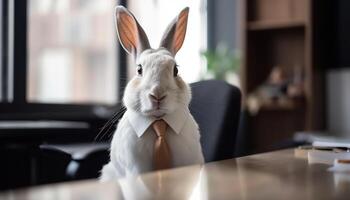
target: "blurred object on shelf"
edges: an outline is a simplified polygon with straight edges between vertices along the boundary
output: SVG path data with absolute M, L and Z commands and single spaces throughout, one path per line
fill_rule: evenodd
M 267 80 L 253 92 L 248 95 L 247 102 L 248 109 L 250 113 L 254 115 L 258 113 L 261 108 L 270 109 L 268 110 L 279 109 L 294 109 L 299 107 L 302 105 L 304 93 L 303 86 L 303 79 L 301 69 L 296 67 L 291 78 L 287 76 L 282 67 L 276 66 L 271 71 Z
M 205 77 L 216 78 L 214 79 L 224 80 L 234 85 L 238 85 L 239 87 L 239 82 L 237 73 L 240 65 L 240 59 L 239 52 L 230 50 L 226 44 L 225 43 L 221 43 L 214 49 L 216 50 L 211 50 L 209 49 L 204 52 L 202 52 L 202 54 L 205 58 L 207 62 L 207 65 L 208 73 Z
M 290 97 L 303 97 L 304 95 L 304 76 L 303 72 L 302 67 L 298 66 L 294 66 L 294 68 L 292 80 L 288 85 L 287 90 L 287 95 Z

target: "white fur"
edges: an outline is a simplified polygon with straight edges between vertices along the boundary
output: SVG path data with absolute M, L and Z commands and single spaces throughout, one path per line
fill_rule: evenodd
M 145 119 L 161 118 L 167 115 L 172 115 L 180 110 L 185 111 L 180 116 L 186 118 L 181 133 L 177 134 L 170 128 L 167 129 L 167 141 L 170 147 L 173 157 L 173 166 L 175 167 L 193 164 L 202 164 L 204 161 L 200 144 L 200 136 L 197 124 L 188 110 L 188 106 L 191 99 L 191 91 L 189 86 L 184 82 L 180 76 L 174 76 L 174 67 L 176 67 L 176 62 L 172 53 L 166 48 L 161 47 L 157 49 L 146 49 L 137 54 L 136 61 L 136 65 L 142 65 L 142 75 L 135 75 L 129 82 L 124 93 L 123 102 L 127 110 L 119 123 L 116 131 L 113 136 L 110 155 L 111 161 L 103 167 L 102 172 L 101 180 L 109 180 L 128 175 L 134 175 L 153 170 L 153 148 L 156 137 L 152 129 L 148 128 L 142 136 L 138 137 L 128 116 L 133 112 Z M 157 107 L 150 97 L 150 94 L 156 94 L 160 96 L 166 96 Z M 128 48 L 129 52 L 134 50 Z M 120 8 L 125 12 L 125 8 Z M 126 41 L 121 41 L 122 44 Z
M 151 49 L 143 52 L 138 60 L 138 64 L 142 64 L 143 68 L 143 77 L 136 76 L 131 79 L 125 90 L 123 101 L 126 107 L 147 116 L 155 114 L 152 112 L 160 112 L 158 111 L 154 111 L 152 105 L 151 100 L 148 95 L 153 92 L 154 88 L 161 90 L 163 94 L 167 96 L 164 101 L 160 111 L 164 114 L 173 112 L 177 107 L 182 106 L 188 107 L 191 97 L 191 93 L 187 84 L 185 84 L 180 76 L 173 77 L 173 68 L 175 64 L 175 60 L 166 49 L 151 50 Z M 136 82 L 140 84 L 136 88 L 135 86 Z M 179 89 L 179 83 L 183 88 Z

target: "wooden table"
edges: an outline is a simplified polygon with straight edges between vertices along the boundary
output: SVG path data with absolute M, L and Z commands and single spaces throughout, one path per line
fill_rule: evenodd
M 43 186 L 26 189 L 9 191 L 0 194 L 0 199 L 11 200 L 17 199 L 22 200 L 29 199 L 37 200 L 42 199 L 49 200 L 53 199 L 58 200 L 63 199 L 67 200 L 76 199 L 94 199 L 113 200 L 125 198 L 126 199 L 212 199 L 216 200 L 225 199 L 331 199 L 350 199 L 350 174 L 340 174 L 327 171 L 330 166 L 322 164 L 308 164 L 307 159 L 295 157 L 293 149 L 289 149 L 228 160 L 217 162 L 209 163 L 203 166 L 192 166 L 152 173 L 145 174 L 138 177 L 132 177 L 121 179 L 115 182 L 101 183 L 95 180 L 83 181 Z

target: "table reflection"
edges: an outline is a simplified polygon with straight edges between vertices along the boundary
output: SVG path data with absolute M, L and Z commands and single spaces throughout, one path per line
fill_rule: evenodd
M 124 199 L 191 199 L 208 199 L 206 195 L 207 193 L 207 182 L 205 170 L 202 166 L 196 166 L 188 170 L 179 170 L 175 173 L 167 173 L 167 171 L 163 171 L 136 177 L 131 179 L 130 178 L 120 179 L 118 183 L 121 189 L 121 192 Z

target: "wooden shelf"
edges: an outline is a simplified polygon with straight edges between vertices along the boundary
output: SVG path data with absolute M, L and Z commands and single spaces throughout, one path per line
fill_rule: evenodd
M 304 104 L 300 101 L 288 100 L 289 101 L 281 102 L 275 102 L 267 103 L 263 105 L 262 104 L 261 110 L 264 111 L 293 111 L 300 110 L 302 109 Z
M 258 113 L 259 112 L 263 112 L 267 111 L 267 112 L 271 111 L 275 112 L 273 111 L 304 111 L 305 107 L 305 101 L 304 97 L 301 97 L 297 98 L 290 98 L 278 101 L 279 100 L 273 100 L 265 102 L 261 105 L 260 105 Z M 245 106 L 249 111 L 249 108 L 247 104 Z
M 249 129 L 249 134 L 258 141 L 255 145 L 258 145 L 262 147 L 273 146 L 279 141 L 289 138 L 297 131 L 304 130 L 316 130 L 324 127 L 324 96 L 323 92 L 324 80 L 321 70 L 317 67 L 322 63 L 321 52 L 326 52 L 325 49 L 318 49 L 319 47 L 324 48 L 322 38 L 326 37 L 321 33 L 324 28 L 323 16 L 321 15 L 326 13 L 328 4 L 323 4 L 310 0 L 246 0 L 242 2 L 242 28 L 243 42 L 242 44 L 243 64 L 241 68 L 242 72 L 242 92 L 246 106 L 248 103 L 249 95 L 253 93 L 266 82 L 273 68 L 278 67 L 285 73 L 286 79 L 293 80 L 298 76 L 302 77 L 299 83 L 303 86 L 304 95 L 304 99 L 293 99 L 281 102 L 277 101 L 273 101 L 259 102 L 256 115 L 254 115 L 254 105 L 247 111 L 252 111 L 252 115 L 247 122 Z M 259 141 L 259 138 L 269 138 L 265 141 Z
M 248 22 L 248 30 L 254 31 L 267 30 L 280 29 L 299 28 L 304 28 L 305 26 L 305 22 L 300 20 L 300 21 L 295 20 L 293 21 L 256 21 Z

